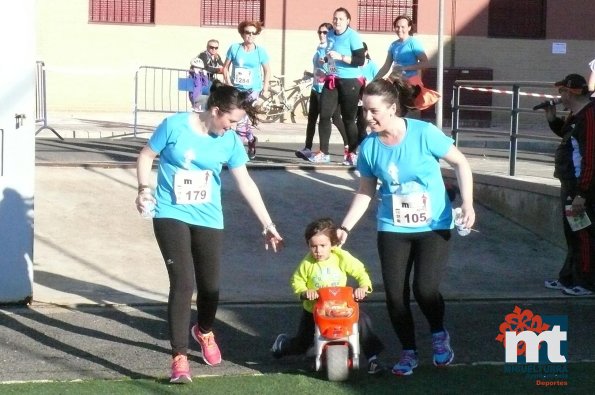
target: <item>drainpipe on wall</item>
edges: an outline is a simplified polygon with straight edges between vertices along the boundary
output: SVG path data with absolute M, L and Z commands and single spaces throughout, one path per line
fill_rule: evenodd
M 451 30 L 450 34 L 451 38 L 450 53 L 450 58 L 449 67 L 455 67 L 456 37 L 456 4 L 457 0 L 451 0 Z

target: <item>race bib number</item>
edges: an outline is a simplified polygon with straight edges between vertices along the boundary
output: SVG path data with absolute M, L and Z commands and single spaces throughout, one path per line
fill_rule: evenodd
M 212 171 L 208 170 L 179 170 L 174 176 L 174 188 L 176 199 L 176 204 L 202 204 L 211 202 L 212 188 Z
M 415 193 L 405 195 L 392 194 L 393 212 L 393 221 L 395 226 L 410 227 L 412 228 L 426 226 L 431 222 L 431 208 L 429 195 L 425 192 Z
M 252 72 L 250 69 L 237 67 L 235 70 L 234 75 L 234 84 L 237 85 L 252 85 Z

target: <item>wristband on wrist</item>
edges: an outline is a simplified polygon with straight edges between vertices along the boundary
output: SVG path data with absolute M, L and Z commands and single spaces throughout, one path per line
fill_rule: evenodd
M 338 228 L 341 230 L 345 232 L 345 233 L 349 235 L 350 232 L 351 231 L 344 226 L 342 225 Z
M 262 234 L 264 236 L 266 236 L 268 232 L 272 229 L 276 229 L 275 223 L 271 222 L 263 229 Z
M 139 184 L 138 189 L 138 191 L 139 193 L 146 189 L 152 189 L 148 186 L 150 185 Z

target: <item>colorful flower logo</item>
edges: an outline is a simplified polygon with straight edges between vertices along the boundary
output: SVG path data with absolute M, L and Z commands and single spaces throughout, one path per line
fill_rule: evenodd
M 513 312 L 505 316 L 504 322 L 499 326 L 500 334 L 495 339 L 500 342 L 506 347 L 505 342 L 505 338 L 506 332 L 512 332 L 519 333 L 525 331 L 531 331 L 538 334 L 549 329 L 550 325 L 543 322 L 542 317 L 533 313 L 532 311 L 528 309 L 522 310 L 519 306 L 515 306 Z M 524 355 L 526 350 L 526 346 L 525 342 L 518 342 L 517 347 L 517 356 Z

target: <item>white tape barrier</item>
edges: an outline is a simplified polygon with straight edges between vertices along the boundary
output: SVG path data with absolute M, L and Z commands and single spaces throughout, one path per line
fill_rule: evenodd
M 470 90 L 472 91 L 491 92 L 495 93 L 508 94 L 512 95 L 515 92 L 508 90 L 502 90 L 490 88 L 480 88 L 461 86 L 462 89 Z M 546 94 L 542 94 L 525 92 L 519 91 L 519 95 L 524 96 L 555 99 L 561 96 Z

